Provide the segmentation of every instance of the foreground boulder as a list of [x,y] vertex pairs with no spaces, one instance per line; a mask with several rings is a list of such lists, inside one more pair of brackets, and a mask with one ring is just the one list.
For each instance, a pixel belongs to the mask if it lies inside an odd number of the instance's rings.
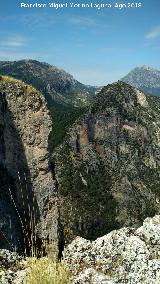
[[124,228],[110,232],[110,233],[92,242],[88,240],[78,237],[66,248],[64,255],[65,262],[74,275],[73,284],[115,284],[119,283],[140,284],[156,284],[160,283],[160,216],[157,215],[152,218],[148,218],[144,221],[143,226],[137,229],[129,228]]
[[29,270],[26,259],[19,255],[15,252],[12,252],[8,250],[4,249],[3,249],[1,250],[0,251],[0,283],[3,284],[11,284],[9,283],[16,284],[27,284],[27,275],[29,271]]
[[[117,284],[121,283],[134,284],[160,284],[160,216],[157,215],[152,218],[148,218],[144,221],[143,226],[137,229],[133,228],[124,228],[110,232],[110,233],[92,242],[88,240],[78,237],[64,250],[64,262],[66,271],[71,270],[64,283],[67,284]],[[24,258],[13,252],[5,250],[0,250],[0,283],[5,284],[27,284],[31,266],[31,259]],[[51,275],[48,275],[49,280]]]

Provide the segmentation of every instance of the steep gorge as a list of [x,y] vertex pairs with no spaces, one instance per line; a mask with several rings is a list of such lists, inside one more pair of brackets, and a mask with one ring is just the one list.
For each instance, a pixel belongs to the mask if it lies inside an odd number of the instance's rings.
[[43,243],[50,253],[57,253],[63,249],[63,232],[67,244],[78,235],[92,240],[113,230],[126,226],[140,226],[146,217],[153,216],[160,211],[160,195],[159,191],[160,181],[160,139],[159,135],[160,123],[160,101],[158,97],[147,96],[138,90],[122,82],[118,82],[107,86],[97,95],[94,103],[70,128],[63,143],[55,149],[52,161],[48,152],[48,136],[52,128],[52,122],[42,94],[32,87],[14,79],[6,77],[0,77],[0,211],[0,227],[1,247],[9,249],[16,247],[23,252],[25,247],[29,250],[31,246],[36,244],[43,250]]

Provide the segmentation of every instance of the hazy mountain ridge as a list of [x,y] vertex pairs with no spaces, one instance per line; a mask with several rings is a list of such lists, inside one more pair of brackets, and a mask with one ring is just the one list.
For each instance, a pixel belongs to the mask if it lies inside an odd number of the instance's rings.
[[67,106],[78,107],[82,107],[88,105],[92,97],[96,93],[97,87],[87,86],[81,83],[74,79],[72,75],[69,74],[63,70],[51,65],[47,63],[40,62],[35,60],[22,60],[18,61],[0,61],[0,75],[7,75],[21,80],[28,84],[32,85],[44,94],[49,105],[54,105],[54,103],[62,104]]
[[133,86],[142,90],[143,92],[151,94],[158,96],[160,96],[160,70],[145,65],[141,67],[137,67],[131,71],[124,77],[120,80],[127,83]]

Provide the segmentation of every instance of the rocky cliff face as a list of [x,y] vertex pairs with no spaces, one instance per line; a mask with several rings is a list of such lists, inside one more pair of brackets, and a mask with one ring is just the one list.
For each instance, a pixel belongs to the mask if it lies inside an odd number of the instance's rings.
[[133,86],[142,90],[143,92],[151,94],[158,96],[160,96],[160,71],[159,69],[155,69],[148,66],[141,66],[143,67],[138,67],[132,70],[131,72],[121,79],[122,81],[127,83]]
[[4,248],[11,248],[15,247],[24,250],[24,245],[28,250],[35,242],[40,246],[43,241],[50,242],[58,242],[58,236],[59,216],[57,204],[57,197],[54,188],[52,173],[49,169],[48,163],[49,157],[47,148],[48,146],[48,136],[51,130],[52,123],[42,94],[37,91],[33,88],[19,81],[6,77],[0,77],[0,208],[1,212],[0,217],[0,235],[1,237],[0,246]]
[[101,283],[112,284],[120,283],[137,284],[150,284],[148,283],[156,284],[160,283],[160,216],[156,216],[153,218],[148,218],[144,221],[143,226],[136,230],[132,228],[124,228],[110,233],[92,242],[82,238],[78,237],[66,248],[64,258],[69,268],[74,275],[72,283],[77,284],[97,284]]
[[56,150],[54,155],[61,202],[61,214],[66,240],[70,240],[77,235],[91,239],[101,236],[114,229],[124,226],[132,225],[136,226],[140,225],[146,216],[152,216],[160,210],[160,194],[159,190],[160,184],[160,108],[160,99],[157,97],[148,96],[136,89],[122,82],[119,82],[103,88],[101,92],[97,95],[96,101],[86,114],[81,117],[70,129],[67,137],[64,143]]

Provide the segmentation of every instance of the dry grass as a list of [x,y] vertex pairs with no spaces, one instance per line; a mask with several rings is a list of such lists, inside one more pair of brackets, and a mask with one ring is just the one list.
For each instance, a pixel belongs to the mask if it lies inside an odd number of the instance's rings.
[[29,93],[40,93],[39,91],[35,89],[32,85],[27,84],[22,81],[12,77],[4,75],[0,75],[0,81],[2,81],[10,83],[19,83],[24,89],[24,91],[27,91]]
[[30,270],[28,278],[28,283],[26,284],[67,284],[71,283],[69,279],[69,271],[66,269],[64,264],[62,263],[57,263],[56,261],[46,258],[42,258],[38,259],[36,258],[32,258],[29,263]]
[[15,78],[9,76],[3,75],[1,75],[0,78],[1,81],[14,82],[21,82],[21,81]]

